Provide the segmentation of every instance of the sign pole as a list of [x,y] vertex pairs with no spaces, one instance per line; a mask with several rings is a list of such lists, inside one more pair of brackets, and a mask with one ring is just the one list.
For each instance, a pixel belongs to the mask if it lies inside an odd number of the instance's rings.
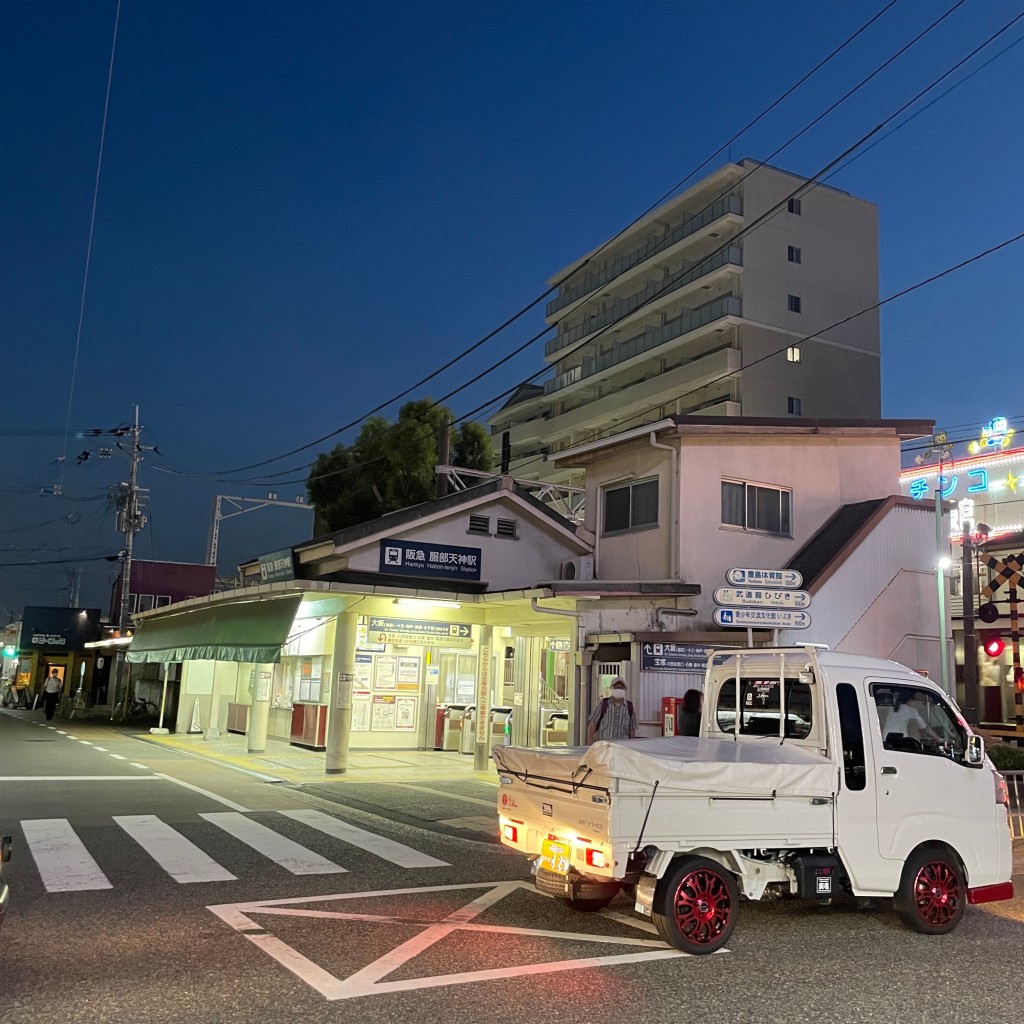
[[1011,648],[1013,671],[1015,724],[1018,731],[1024,730],[1024,694],[1020,650],[1020,639],[1017,590],[1016,586],[1010,586],[1009,591],[1011,634]]

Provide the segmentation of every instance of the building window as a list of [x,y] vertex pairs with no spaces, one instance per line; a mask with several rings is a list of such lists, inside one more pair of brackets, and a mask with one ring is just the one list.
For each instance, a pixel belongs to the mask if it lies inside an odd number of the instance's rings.
[[652,479],[604,489],[604,517],[603,530],[605,534],[623,532],[650,526],[656,526],[658,521],[658,479]]
[[152,610],[154,607],[154,595],[150,594],[143,594],[139,596],[138,612],[143,612]]
[[798,363],[801,362],[801,349],[797,346],[789,346],[787,349],[787,360],[794,363]]
[[788,203],[788,212],[792,214],[799,215],[802,213],[801,206],[801,200],[798,198],[789,198]]
[[468,533],[490,535],[490,520],[489,516],[476,515],[472,514],[469,517]]
[[513,538],[517,538],[517,521],[511,519],[497,518],[496,523],[495,536],[500,537]]
[[799,264],[802,262],[802,252],[800,248],[795,246],[790,245],[788,248],[788,262]]
[[798,296],[790,294],[788,297],[788,310],[793,313],[801,313],[801,298]]
[[751,484],[738,481],[723,480],[721,486],[721,521],[723,525],[738,527],[750,531],[762,532],[780,536],[791,536],[791,490]]
[[171,599],[170,595],[158,595],[156,598],[156,603],[155,607],[159,608],[167,606],[171,603]]
[[788,414],[798,416],[802,415],[802,404],[800,398],[790,396],[787,400],[787,410]]

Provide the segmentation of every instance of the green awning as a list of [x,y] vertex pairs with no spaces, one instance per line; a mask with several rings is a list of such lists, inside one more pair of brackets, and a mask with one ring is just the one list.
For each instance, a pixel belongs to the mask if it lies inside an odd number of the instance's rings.
[[262,664],[278,662],[301,600],[301,594],[268,599],[217,603],[177,613],[145,619],[135,633],[126,660],[135,663],[162,663],[207,660]]

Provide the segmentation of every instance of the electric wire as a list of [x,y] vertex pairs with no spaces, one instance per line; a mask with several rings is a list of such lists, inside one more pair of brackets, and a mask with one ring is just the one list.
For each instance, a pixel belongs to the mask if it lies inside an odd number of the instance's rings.
[[[213,475],[231,475],[275,462],[308,449],[348,430],[422,386],[482,346],[532,309],[652,212],[670,198],[691,179],[724,152],[851,44],[895,5],[899,0],[890,0],[838,46],[823,58],[716,150],[626,225],[538,296],[496,328],[438,369],[397,395],[390,398],[362,416],[308,443],[277,456],[229,470],[215,470]],[[539,339],[552,329],[548,327],[521,346],[521,350]],[[942,19],[967,0],[959,0]]]

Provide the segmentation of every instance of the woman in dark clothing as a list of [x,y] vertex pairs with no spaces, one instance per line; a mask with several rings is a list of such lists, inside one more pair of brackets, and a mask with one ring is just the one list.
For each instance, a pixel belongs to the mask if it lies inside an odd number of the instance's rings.
[[699,736],[702,702],[702,692],[695,689],[690,689],[684,695],[679,716],[679,735],[688,736]]

